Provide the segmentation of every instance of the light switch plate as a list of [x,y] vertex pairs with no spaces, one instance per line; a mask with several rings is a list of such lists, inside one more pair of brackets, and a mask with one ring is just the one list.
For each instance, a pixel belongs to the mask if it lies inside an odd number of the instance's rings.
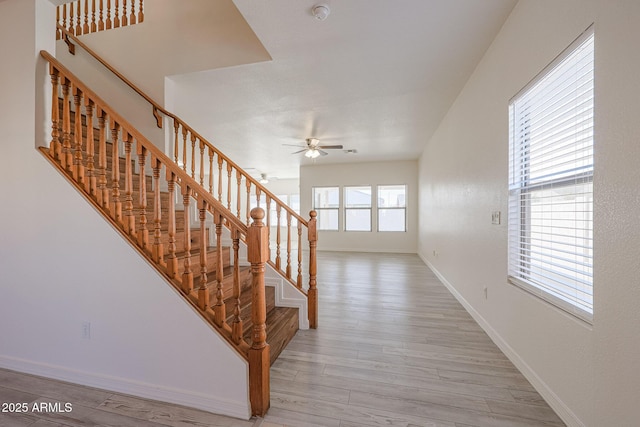
[[491,215],[491,221],[492,225],[500,225],[501,223],[501,212],[499,211],[493,211]]

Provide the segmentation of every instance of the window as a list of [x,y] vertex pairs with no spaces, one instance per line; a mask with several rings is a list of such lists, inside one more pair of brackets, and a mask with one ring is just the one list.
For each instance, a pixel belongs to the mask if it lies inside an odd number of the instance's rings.
[[317,224],[318,230],[327,230],[338,231],[339,229],[339,191],[339,187],[314,187],[312,191],[313,193],[313,208],[317,213]]
[[371,213],[372,195],[371,186],[354,186],[344,188],[345,206],[345,231],[371,231]]
[[589,29],[511,101],[509,107],[510,138],[509,169],[509,281],[586,321],[591,321],[593,310],[593,286],[592,271],[593,249],[593,145],[594,39],[593,30]]
[[380,185],[378,188],[378,231],[397,231],[406,232],[406,185]]

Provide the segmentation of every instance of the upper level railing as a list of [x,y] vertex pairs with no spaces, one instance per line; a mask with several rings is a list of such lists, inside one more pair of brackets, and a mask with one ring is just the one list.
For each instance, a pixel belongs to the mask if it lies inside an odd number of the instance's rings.
[[[244,170],[177,116],[165,109],[65,28],[58,26],[61,36],[69,46],[69,52],[74,53],[74,44],[78,45],[148,102],[158,127],[163,128],[163,117],[172,122],[173,132],[170,133],[173,160],[179,167],[202,187],[239,220],[248,225],[250,221],[250,212],[253,207],[266,207],[266,227],[268,234],[268,263],[285,278],[308,297],[308,309],[309,327],[317,328],[316,243],[317,245],[316,214],[313,210],[308,221],[303,218]],[[309,261],[307,266],[303,262],[303,234],[306,234],[309,247]],[[305,268],[308,279],[307,284],[303,278]]]
[[[70,33],[77,36],[136,24],[144,22],[144,0],[77,0],[57,6],[56,15],[58,25],[65,29]],[[58,28],[57,33],[57,39],[61,39],[64,35]]]

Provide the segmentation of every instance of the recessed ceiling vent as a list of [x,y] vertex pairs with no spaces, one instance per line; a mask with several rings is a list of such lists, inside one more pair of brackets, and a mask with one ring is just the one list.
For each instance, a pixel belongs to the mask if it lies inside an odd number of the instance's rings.
[[321,5],[317,5],[312,8],[312,13],[314,17],[318,20],[323,21],[328,17],[330,13],[330,9],[329,6],[323,4]]

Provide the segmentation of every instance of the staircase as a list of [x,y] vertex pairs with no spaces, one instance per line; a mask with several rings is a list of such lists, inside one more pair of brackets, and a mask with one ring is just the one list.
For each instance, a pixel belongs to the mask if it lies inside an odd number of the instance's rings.
[[[169,158],[52,56],[44,51],[40,54],[48,61],[52,87],[51,108],[51,139],[48,147],[40,148],[41,152],[96,209],[197,311],[249,364],[249,393],[253,415],[264,415],[269,406],[269,368],[306,319],[301,318],[298,308],[276,306],[276,286],[265,286],[265,268],[276,273],[284,284],[295,290],[307,303],[308,324],[315,329],[317,322],[317,297],[315,271],[316,221],[314,211],[309,220],[304,220],[181,120],[148,98],[160,127],[162,115],[173,120],[173,158]],[[309,265],[302,264],[302,239],[304,227],[309,243]],[[63,27],[57,28],[65,42],[83,45]]]

